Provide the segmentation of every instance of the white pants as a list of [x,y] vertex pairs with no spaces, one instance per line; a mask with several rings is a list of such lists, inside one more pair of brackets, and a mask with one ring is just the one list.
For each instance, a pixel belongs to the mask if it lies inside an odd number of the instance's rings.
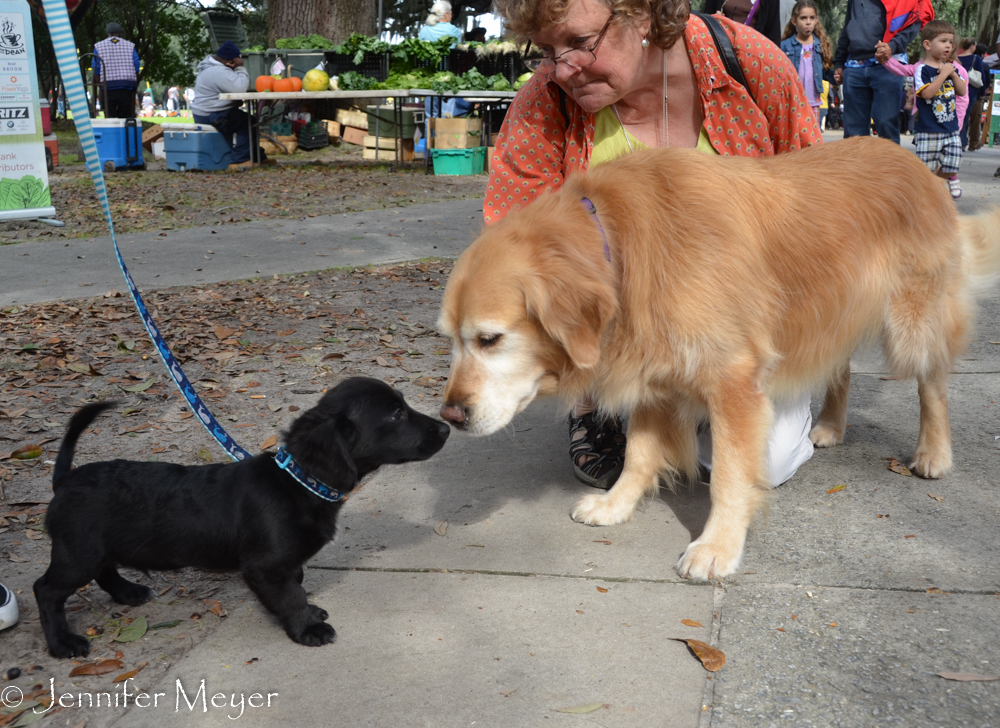
[[[798,399],[775,405],[773,422],[768,444],[769,483],[773,487],[778,486],[792,477],[800,466],[812,457],[814,446],[809,438],[812,422],[810,406],[811,397],[809,392],[805,392]],[[699,429],[698,438],[698,458],[699,464],[711,471],[712,441],[710,426]]]

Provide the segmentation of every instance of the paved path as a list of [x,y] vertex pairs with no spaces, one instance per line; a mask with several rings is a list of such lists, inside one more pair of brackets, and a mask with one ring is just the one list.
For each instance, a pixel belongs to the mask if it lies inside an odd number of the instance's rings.
[[[568,510],[588,489],[574,481],[567,465],[565,424],[542,404],[531,407],[509,430],[484,440],[455,436],[441,455],[425,463],[380,471],[344,508],[344,533],[310,563],[305,582],[315,602],[328,610],[340,640],[322,649],[294,646],[253,599],[231,609],[226,623],[159,678],[160,706],[123,711],[119,725],[224,726],[241,712],[229,696],[246,697],[238,725],[365,726],[736,726],[1000,726],[1000,682],[949,683],[935,674],[948,671],[1000,675],[1000,469],[1000,344],[1000,299],[983,301],[980,331],[950,384],[956,471],[940,482],[906,478],[887,470],[886,457],[909,458],[917,438],[918,410],[915,384],[882,379],[879,357],[863,352],[856,358],[846,445],[820,452],[777,492],[770,514],[751,534],[742,572],[720,586],[679,581],[671,568],[686,544],[704,525],[710,500],[704,486],[651,499],[631,523],[611,528],[588,528],[569,521]],[[479,224],[476,202],[447,204],[285,223],[172,232],[165,241],[147,237],[125,244],[148,262],[136,272],[142,285],[167,285],[433,255],[457,254]],[[18,253],[26,252],[53,272],[66,266],[56,244],[36,243],[0,248],[0,281],[5,302],[81,294],[78,282],[118,288],[117,273],[93,265],[101,241],[71,241],[85,255],[72,274],[38,282]],[[968,213],[998,199],[1000,150],[971,154],[962,172],[966,193],[958,207]],[[727,654],[728,664],[712,678],[674,637],[692,637],[717,644]],[[177,695],[178,679],[190,698],[204,679],[208,699],[192,712]],[[607,705],[583,716],[556,711],[590,702]],[[817,182],[817,215],[837,215]],[[273,693],[271,707],[253,707],[255,694]],[[225,250],[261,256],[248,261]],[[178,262],[185,250],[196,259]]]
[[[293,220],[264,221],[118,236],[122,254],[139,289],[197,284],[340,267],[395,262],[431,257],[457,257],[482,227],[482,200],[466,200]],[[82,297],[125,286],[108,236],[98,238],[52,239],[0,246],[0,305]]]

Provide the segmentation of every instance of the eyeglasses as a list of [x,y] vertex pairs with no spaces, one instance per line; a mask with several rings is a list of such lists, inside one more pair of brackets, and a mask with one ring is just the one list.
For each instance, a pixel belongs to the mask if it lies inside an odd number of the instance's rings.
[[532,45],[529,39],[522,54],[523,64],[528,70],[541,72],[548,75],[554,71],[557,63],[562,62],[573,68],[579,69],[590,65],[597,61],[596,51],[615,16],[614,11],[598,35],[594,44],[589,47],[570,49],[555,57],[544,56],[531,58],[526,57]]

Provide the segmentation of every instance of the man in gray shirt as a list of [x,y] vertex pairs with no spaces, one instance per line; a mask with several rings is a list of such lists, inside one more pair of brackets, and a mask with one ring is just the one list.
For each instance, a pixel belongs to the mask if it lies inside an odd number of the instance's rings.
[[232,163],[229,167],[251,165],[251,149],[254,156],[253,161],[259,164],[270,163],[257,141],[256,128],[251,134],[248,115],[240,109],[241,101],[219,99],[219,93],[245,93],[249,86],[249,75],[245,68],[239,47],[227,40],[213,55],[207,57],[198,64],[195,88],[195,98],[191,105],[195,122],[212,125],[225,136],[232,149]]

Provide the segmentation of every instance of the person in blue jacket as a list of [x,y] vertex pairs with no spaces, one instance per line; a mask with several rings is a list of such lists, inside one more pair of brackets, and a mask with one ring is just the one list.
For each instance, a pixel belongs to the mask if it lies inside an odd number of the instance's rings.
[[418,34],[418,40],[435,41],[448,36],[453,37],[456,43],[462,39],[462,31],[450,22],[453,16],[451,3],[446,0],[435,0],[429,12],[427,19]]
[[792,8],[791,15],[782,35],[781,48],[789,58],[796,69],[805,88],[806,95],[817,118],[819,120],[823,91],[823,69],[832,67],[833,47],[819,19],[819,10],[814,0],[800,0]]

